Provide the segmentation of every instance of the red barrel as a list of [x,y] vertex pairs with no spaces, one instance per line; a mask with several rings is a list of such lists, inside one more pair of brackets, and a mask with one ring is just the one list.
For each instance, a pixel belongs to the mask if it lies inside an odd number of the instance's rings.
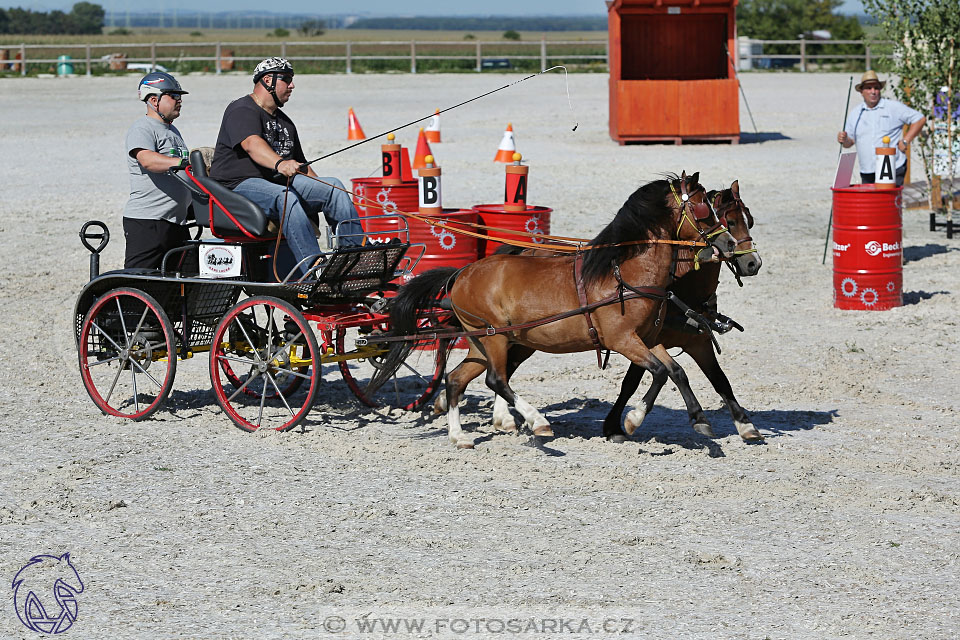
[[[551,208],[539,206],[527,206],[526,211],[516,212],[510,212],[506,211],[503,204],[483,204],[472,207],[479,215],[479,223],[486,226],[523,232],[540,235],[549,235]],[[508,240],[542,243],[541,238],[514,234],[494,229],[480,229],[479,231],[493,238],[502,238]],[[503,243],[490,240],[481,239],[478,244],[478,257],[483,258],[493,254]]]
[[353,201],[360,217],[365,232],[386,232],[381,236],[374,236],[375,240],[387,240],[397,237],[397,231],[403,224],[395,217],[381,220],[363,220],[368,217],[393,214],[399,211],[417,213],[419,204],[418,185],[416,180],[404,182],[399,185],[384,186],[381,177],[351,179],[354,196]]
[[478,252],[478,241],[476,237],[457,233],[455,229],[462,229],[476,233],[480,231],[470,225],[478,221],[478,213],[472,209],[443,208],[443,212],[432,217],[441,218],[450,227],[441,227],[410,218],[408,220],[411,243],[423,243],[426,247],[425,253],[411,273],[418,274],[437,267],[448,267],[461,268],[477,260]]
[[834,307],[841,309],[866,310],[885,310],[902,305],[902,187],[882,189],[870,184],[833,189]]

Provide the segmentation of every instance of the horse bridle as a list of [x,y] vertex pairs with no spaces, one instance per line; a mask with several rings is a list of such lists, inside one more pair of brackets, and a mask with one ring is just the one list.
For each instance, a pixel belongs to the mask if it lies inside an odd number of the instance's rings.
[[[703,202],[695,203],[690,199],[691,193],[687,191],[686,178],[679,179],[680,187],[679,194],[671,181],[670,187],[677,204],[680,208],[680,221],[676,234],[678,240],[684,221],[693,226],[703,242],[709,247],[715,248],[719,253],[719,260],[728,260],[727,252],[715,244],[714,240],[724,233],[729,233],[727,227],[721,222],[721,218],[717,216],[709,200],[705,197]],[[697,222],[708,219],[711,215],[715,215],[718,223],[707,229],[702,229]],[[694,256],[695,270],[699,268],[699,252]],[[697,191],[702,190],[707,193],[701,185]]]
[[[732,254],[733,258],[740,256],[758,252],[752,237],[748,234],[745,238],[738,240],[734,237],[736,244]],[[736,207],[742,211],[747,224],[748,229],[752,227],[753,219],[748,209],[739,196],[730,191],[734,201],[723,207],[724,212],[722,217],[725,221],[727,212]],[[734,261],[725,260],[729,269],[731,270],[739,286],[743,286],[741,279],[740,265]],[[751,243],[751,247],[747,249],[739,249],[740,244]],[[717,214],[718,220],[722,218],[719,212]]]

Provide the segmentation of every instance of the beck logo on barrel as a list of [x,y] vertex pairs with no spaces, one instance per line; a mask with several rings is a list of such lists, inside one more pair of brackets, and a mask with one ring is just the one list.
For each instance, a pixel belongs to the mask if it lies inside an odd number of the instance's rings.
[[873,240],[865,244],[864,248],[867,254],[871,256],[876,256],[883,252],[885,257],[889,257],[900,252],[901,247],[899,242],[889,243],[883,243]]

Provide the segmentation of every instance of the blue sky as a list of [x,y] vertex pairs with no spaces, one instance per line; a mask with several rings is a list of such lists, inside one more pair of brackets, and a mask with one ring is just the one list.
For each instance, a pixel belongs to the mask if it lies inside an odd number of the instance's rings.
[[[267,3],[260,0],[207,0],[200,4],[194,0],[90,0],[110,11],[123,12],[194,11],[199,8],[204,11],[239,11],[275,9],[291,13],[341,14],[364,13],[383,15],[604,15],[606,11],[604,0],[518,0],[451,1],[438,3],[434,0],[363,0],[343,1],[319,0],[287,0],[280,5]],[[74,2],[70,0],[27,0],[20,2],[0,0],[0,6],[14,6],[43,11],[56,9],[69,10]],[[858,0],[846,0],[841,8],[841,13],[863,13],[862,3]]]

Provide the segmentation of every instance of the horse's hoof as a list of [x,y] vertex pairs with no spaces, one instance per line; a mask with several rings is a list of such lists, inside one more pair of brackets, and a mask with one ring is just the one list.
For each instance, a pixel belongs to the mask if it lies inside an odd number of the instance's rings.
[[624,431],[627,436],[632,436],[636,430],[642,423],[645,417],[645,412],[636,409],[630,411],[627,415],[624,421]]
[[698,433],[706,437],[711,438],[717,438],[710,424],[701,422],[693,425],[693,429]]
[[519,431],[515,420],[514,420],[512,416],[510,418],[499,422],[495,420],[493,424],[494,428],[502,432],[509,433],[516,433]]
[[738,433],[745,442],[760,442],[764,440],[764,438],[752,423],[735,421],[735,423]]
[[552,429],[549,425],[541,425],[533,429],[533,435],[540,437],[553,437],[554,433]]
[[613,443],[621,444],[626,442],[627,438],[622,434],[613,434],[615,435],[610,435],[606,437],[607,441]]
[[455,447],[460,450],[468,449],[471,450],[475,448],[474,442],[458,442]]

